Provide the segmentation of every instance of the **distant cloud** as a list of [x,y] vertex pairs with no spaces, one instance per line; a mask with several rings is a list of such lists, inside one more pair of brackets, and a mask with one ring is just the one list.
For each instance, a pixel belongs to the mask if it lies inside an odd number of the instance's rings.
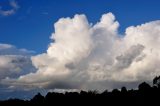
[[30,55],[36,52],[29,50],[22,48],[23,49],[18,49],[13,45],[8,44],[4,44],[0,43],[0,55]]
[[9,77],[13,78],[17,78],[21,75],[28,73],[34,70],[34,66],[32,64],[30,57],[33,53],[33,51],[31,51],[24,49],[18,49],[14,46],[9,44],[0,44],[0,83],[2,79]]
[[3,10],[3,8],[4,7],[0,6],[0,15],[5,16],[9,16],[15,14],[16,12],[20,7],[16,1],[14,0],[10,0],[9,3],[9,4],[12,8],[8,10]]

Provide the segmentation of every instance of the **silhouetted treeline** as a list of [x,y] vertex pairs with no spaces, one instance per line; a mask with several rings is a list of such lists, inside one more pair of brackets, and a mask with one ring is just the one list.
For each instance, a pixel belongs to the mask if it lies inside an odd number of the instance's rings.
[[5,105],[39,105],[44,104],[42,105],[55,104],[61,104],[70,105],[68,104],[77,105],[85,105],[86,103],[86,102],[90,104],[96,104],[100,105],[105,104],[113,104],[126,105],[131,106],[129,105],[134,105],[147,104],[145,105],[151,104],[151,105],[159,103],[160,99],[160,75],[159,77],[155,77],[153,80],[153,86],[151,86],[145,82],[144,82],[139,85],[137,90],[127,90],[126,87],[122,87],[121,89],[115,89],[110,92],[107,91],[107,90],[101,93],[99,93],[96,91],[90,91],[72,92],[59,93],[55,92],[50,92],[45,96],[43,96],[39,93],[32,98],[32,99],[28,101],[16,99],[10,99],[5,101],[1,101],[0,104],[0,106]]

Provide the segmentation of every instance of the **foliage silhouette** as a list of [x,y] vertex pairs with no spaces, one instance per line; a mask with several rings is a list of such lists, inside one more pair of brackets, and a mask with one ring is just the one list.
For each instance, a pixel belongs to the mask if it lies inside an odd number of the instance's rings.
[[63,104],[65,103],[66,104],[64,105],[77,103],[79,105],[83,105],[87,102],[89,102],[91,106],[91,104],[99,104],[97,105],[105,104],[132,105],[138,105],[142,104],[144,105],[153,104],[151,105],[158,103],[160,95],[160,77],[155,77],[153,80],[153,86],[151,86],[145,82],[139,84],[138,89],[133,89],[129,90],[128,91],[126,87],[122,87],[121,89],[114,89],[110,92],[107,90],[103,91],[105,92],[100,93],[97,91],[89,91],[71,92],[60,93],[54,92],[48,92],[46,96],[43,96],[39,93],[32,98],[32,99],[28,101],[16,99],[11,99],[3,101],[0,101],[0,104],[1,106],[6,105],[37,105],[60,104],[58,105]]
[[157,75],[153,80],[153,85],[160,87],[160,76],[157,77]]

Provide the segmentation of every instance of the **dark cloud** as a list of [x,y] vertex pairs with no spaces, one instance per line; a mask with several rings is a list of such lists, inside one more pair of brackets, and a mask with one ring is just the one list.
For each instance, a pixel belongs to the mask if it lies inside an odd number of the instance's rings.
[[116,65],[117,69],[122,70],[125,68],[128,68],[142,52],[145,47],[143,45],[137,44],[139,45],[134,45],[129,48],[129,50],[127,50],[124,54],[120,54],[122,55],[116,57],[117,63]]

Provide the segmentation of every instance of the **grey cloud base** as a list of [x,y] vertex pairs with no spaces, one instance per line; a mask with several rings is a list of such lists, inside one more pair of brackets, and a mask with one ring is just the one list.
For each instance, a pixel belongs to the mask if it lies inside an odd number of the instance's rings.
[[123,37],[120,37],[118,31],[119,23],[115,20],[115,16],[111,13],[103,14],[100,21],[93,25],[89,23],[85,15],[76,15],[72,18],[62,18],[57,21],[54,25],[55,31],[50,38],[55,42],[51,42],[48,48],[46,53],[40,54],[36,56],[32,56],[32,64],[36,67],[37,71],[22,75],[18,78],[8,78],[2,80],[7,84],[15,87],[22,87],[30,89],[40,88],[51,89],[85,89],[83,90],[94,89],[103,90],[108,88],[111,89],[114,87],[122,86],[124,85],[132,87],[137,87],[136,84],[142,81],[151,81],[155,76],[160,74],[160,55],[160,45],[160,21],[155,21],[146,23],[141,25],[128,27]]

